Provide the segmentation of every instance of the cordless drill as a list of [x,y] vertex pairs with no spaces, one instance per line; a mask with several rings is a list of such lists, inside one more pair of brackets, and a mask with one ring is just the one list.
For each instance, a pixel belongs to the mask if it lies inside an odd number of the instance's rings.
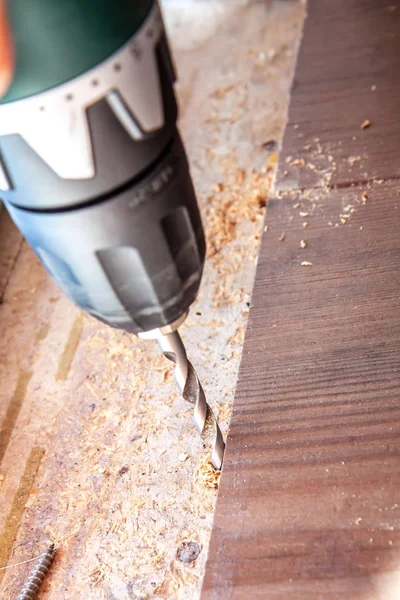
[[221,467],[224,445],[220,431],[177,331],[198,292],[205,258],[205,239],[185,152],[177,127],[177,105],[174,93],[175,73],[159,7],[154,0],[13,0],[8,5],[16,58],[16,71],[12,85],[0,103],[0,194],[11,216],[53,278],[69,298],[83,310],[109,325],[143,337],[157,339],[165,355],[176,363],[175,376],[184,397],[194,405],[194,419],[199,432],[213,445],[212,462],[217,469]]

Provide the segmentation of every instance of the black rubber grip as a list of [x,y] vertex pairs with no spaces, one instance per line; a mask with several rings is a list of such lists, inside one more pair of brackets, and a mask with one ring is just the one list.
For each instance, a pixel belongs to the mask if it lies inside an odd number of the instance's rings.
[[205,244],[201,221],[189,172],[185,151],[178,132],[156,163],[150,167],[141,178],[114,194],[79,207],[61,211],[31,211],[8,204],[10,214],[51,275],[66,294],[81,308],[106,323],[133,333],[138,333],[164,326],[177,319],[186,311],[195,298],[200,283],[205,253]]

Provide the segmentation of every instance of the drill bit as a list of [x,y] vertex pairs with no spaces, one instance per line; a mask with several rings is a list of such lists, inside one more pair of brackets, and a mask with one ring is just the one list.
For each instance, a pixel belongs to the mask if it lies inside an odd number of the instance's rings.
[[40,556],[36,564],[30,574],[19,594],[16,600],[34,600],[49,570],[53,560],[55,552],[55,547],[52,543]]
[[204,441],[212,446],[212,454],[211,461],[215,469],[220,470],[222,465],[225,446],[221,432],[216,419],[211,409],[207,403],[203,389],[197,376],[196,372],[187,357],[186,351],[181,338],[178,332],[174,332],[159,336],[157,340],[165,357],[175,363],[175,379],[178,387],[182,394],[183,398],[194,406],[194,422],[197,429]]

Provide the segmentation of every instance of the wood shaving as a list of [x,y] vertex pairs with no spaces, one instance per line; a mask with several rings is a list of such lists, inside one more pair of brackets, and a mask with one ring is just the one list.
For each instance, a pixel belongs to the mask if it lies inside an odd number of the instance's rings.
[[216,403],[217,405],[218,410],[217,415],[218,421],[219,423],[223,423],[225,421],[230,418],[231,412],[231,407],[229,404],[225,404],[221,405],[220,403]]
[[302,261],[301,264],[301,266],[313,266],[313,263],[309,261]]
[[371,126],[372,124],[373,123],[369,120],[367,119],[363,121],[360,127],[360,128],[364,130],[365,129]]
[[365,191],[363,191],[362,194],[362,203],[365,205],[367,201],[368,197],[368,193]]
[[303,158],[297,158],[291,162],[292,166],[296,166],[303,167],[305,164],[305,162]]
[[217,89],[210,94],[210,97],[213,98],[218,99],[222,98],[236,87],[236,84],[231,84]]
[[283,232],[279,238],[280,243],[281,242],[285,240],[285,232]]
[[243,345],[245,333],[245,328],[244,324],[241,324],[237,329],[235,333],[228,339],[227,344],[241,347]]
[[307,248],[307,242],[305,240],[301,240],[300,243],[300,248],[303,249]]
[[221,193],[224,189],[224,184],[221,182],[212,187],[212,191],[215,193]]
[[303,229],[304,228],[308,227],[308,222],[303,222],[302,227],[303,225]]
[[218,489],[219,482],[221,471],[215,469],[210,461],[208,461],[199,466],[199,480],[202,485],[207,488],[212,489]]

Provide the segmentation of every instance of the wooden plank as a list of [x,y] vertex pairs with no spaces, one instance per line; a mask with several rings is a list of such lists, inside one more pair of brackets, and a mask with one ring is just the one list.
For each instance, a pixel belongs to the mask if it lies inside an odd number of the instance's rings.
[[[203,599],[345,599],[398,599],[400,580],[400,492],[398,481],[400,474],[400,331],[398,325],[400,310],[400,184],[396,181],[400,140],[400,120],[395,119],[389,136],[387,116],[395,102],[400,105],[399,75],[395,79],[390,93],[380,95],[372,127],[365,131],[364,177],[358,166],[353,172],[337,169],[329,183],[312,181],[307,172],[307,150],[300,153],[300,145],[318,135],[325,121],[336,125],[324,130],[324,145],[336,140],[325,166],[362,151],[355,144],[349,149],[349,112],[357,126],[362,113],[357,94],[365,57],[378,89],[390,89],[392,70],[393,29],[375,31],[372,43],[366,35],[360,43],[359,69],[352,72],[342,56],[342,70],[336,60],[351,31],[359,32],[370,23],[373,14],[377,28],[391,22],[385,2],[314,0],[310,4],[296,75],[291,108],[280,163],[277,191],[267,210],[268,231],[263,236],[227,448],[202,595]],[[320,102],[327,85],[333,92],[335,79],[347,81],[348,107],[344,113],[334,101]],[[294,167],[298,175],[282,186],[288,156],[303,158],[305,164]],[[387,141],[396,158],[374,148],[374,139]],[[400,49],[400,30],[395,33],[397,57]],[[300,120],[306,110],[308,120]]]
[[[309,4],[309,16],[306,22],[295,76],[288,124],[284,136],[278,187],[320,187],[328,183],[332,185],[346,185],[350,182],[376,178],[398,178],[400,174],[400,162],[398,158],[398,101],[400,90],[399,50],[400,46],[400,9],[397,2],[370,0],[340,0],[336,2],[311,0]],[[304,157],[309,166],[303,169],[291,164],[298,157]],[[371,120],[372,126],[363,130],[359,127],[366,120]],[[333,165],[329,160],[329,156],[334,158]],[[305,152],[304,145],[311,148]]]
[[[5,432],[0,473],[0,599],[15,598],[32,564],[17,564],[40,554],[53,540],[58,554],[41,592],[40,600],[124,600],[136,598],[176,598],[194,600],[199,597],[217,491],[209,487],[202,466],[209,456],[192,424],[192,407],[181,398],[173,378],[173,368],[154,344],[112,329],[86,315],[82,316],[49,278],[28,244],[24,244],[8,283],[0,309],[0,431]],[[224,2],[224,9],[207,2],[205,17],[199,19],[198,2],[163,2],[179,72],[180,127],[188,154],[212,256],[208,258],[199,297],[181,332],[210,402],[226,433],[238,367],[263,218],[262,195],[268,193],[273,171],[264,167],[276,159],[271,148],[262,148],[262,142],[279,139],[283,130],[294,60],[292,51],[297,41],[303,17],[303,6],[296,2],[250,3]],[[197,542],[202,549],[197,560],[189,564],[178,560],[178,553],[185,542]],[[275,53],[272,61],[266,55],[271,46]]]

